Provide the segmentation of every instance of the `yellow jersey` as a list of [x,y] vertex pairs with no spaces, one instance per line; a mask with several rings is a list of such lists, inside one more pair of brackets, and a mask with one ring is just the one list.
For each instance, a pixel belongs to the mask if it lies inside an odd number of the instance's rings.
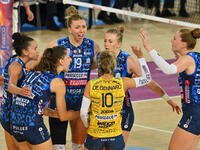
[[112,78],[108,80],[101,77],[100,78],[94,79],[90,81],[90,88],[91,108],[90,121],[88,129],[88,134],[94,137],[104,138],[110,137],[114,137],[119,135],[122,134],[121,122],[122,118],[123,101],[124,101],[125,94],[123,86],[123,82],[122,78],[116,78],[112,77]]

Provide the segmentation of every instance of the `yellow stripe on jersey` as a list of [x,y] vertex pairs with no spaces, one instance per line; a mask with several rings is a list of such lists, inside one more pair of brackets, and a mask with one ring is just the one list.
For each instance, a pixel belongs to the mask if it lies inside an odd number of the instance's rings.
[[90,121],[88,130],[88,134],[92,136],[101,138],[106,137],[113,137],[122,134],[122,130],[121,126],[123,102],[125,95],[123,87],[123,82],[122,78],[114,78],[114,77],[108,80],[104,79],[100,77],[100,78],[95,79],[90,81],[90,88],[91,108]]

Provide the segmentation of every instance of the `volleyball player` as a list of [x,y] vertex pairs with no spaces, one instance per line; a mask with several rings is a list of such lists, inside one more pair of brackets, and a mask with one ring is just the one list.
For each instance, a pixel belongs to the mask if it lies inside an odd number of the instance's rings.
[[[129,78],[133,77],[137,77],[141,76],[141,71],[140,66],[136,60],[129,54],[124,51],[121,50],[124,29],[125,28],[121,27],[117,29],[110,29],[105,33],[104,40],[104,46],[105,50],[112,51],[114,52],[117,59],[117,66],[114,72],[116,78],[117,77],[129,77]],[[127,143],[129,134],[132,128],[134,121],[134,113],[130,97],[129,90],[126,91],[126,96],[124,100],[123,106],[122,127],[125,144]],[[171,100],[170,99],[165,91],[153,80],[151,80],[151,81],[147,86],[153,91],[167,101],[168,104],[172,106],[173,109],[176,109],[177,113],[179,113],[180,108]]]
[[29,88],[32,90],[32,94],[29,96],[16,95],[13,101],[11,113],[12,131],[13,135],[18,142],[17,146],[21,149],[25,149],[26,146],[24,142],[28,143],[29,147],[34,150],[52,150],[52,144],[50,136],[45,125],[43,121],[43,110],[53,94],[56,96],[56,100],[57,112],[58,116],[52,116],[57,117],[62,121],[74,119],[80,116],[80,113],[77,111],[66,111],[65,96],[66,91],[64,82],[58,75],[63,71],[67,71],[71,60],[70,56],[65,47],[61,46],[56,46],[58,47],[49,48],[45,50],[39,64],[27,75],[22,84],[21,87],[25,87],[29,84]]
[[[70,52],[70,57],[73,59],[70,65],[69,70],[64,76],[64,80],[66,87],[66,104],[68,110],[72,110],[79,111],[81,107],[82,99],[84,92],[85,86],[89,79],[91,69],[93,66],[96,67],[96,54],[99,50],[98,45],[94,41],[90,39],[85,37],[86,31],[87,33],[87,28],[85,20],[79,15],[75,7],[72,6],[67,9],[68,16],[67,23],[68,28],[69,36],[52,42],[47,46],[50,47],[58,45],[62,45],[66,47]],[[61,122],[57,119],[53,118],[49,118],[50,130],[52,139],[54,146],[54,150],[65,149],[66,140],[67,122]],[[85,140],[87,132],[79,116],[79,118],[72,120],[70,120],[70,124],[72,136],[72,150],[76,150],[83,149],[84,145],[83,144]]]
[[150,44],[149,39],[149,34],[142,28],[140,31],[143,44],[145,48],[149,53],[153,60],[160,69],[166,74],[180,74],[178,79],[181,91],[181,97],[182,109],[183,115],[171,138],[168,150],[194,150],[198,144],[200,132],[200,118],[199,120],[200,112],[200,95],[199,90],[200,84],[200,80],[199,76],[200,72],[200,62],[199,60],[200,56],[199,52],[192,51],[195,47],[198,38],[200,38],[200,29],[195,29],[191,30],[187,29],[182,29],[176,32],[172,40],[171,39],[172,47],[172,51],[176,54],[178,54],[179,59],[172,64],[170,64],[163,59]]
[[[121,125],[122,117],[123,102],[125,97],[125,92],[130,88],[134,88],[143,86],[147,84],[151,81],[151,75],[145,60],[140,50],[134,51],[138,58],[139,58],[139,62],[141,66],[142,72],[142,76],[137,78],[132,78],[122,77],[114,78],[114,73],[116,65],[116,57],[114,53],[110,51],[104,51],[100,52],[99,61],[99,72],[102,76],[96,79],[94,79],[88,82],[85,89],[81,110],[81,118],[85,126],[88,127],[88,131],[87,138],[85,143],[85,147],[89,150],[103,150],[104,146],[108,150],[121,150],[125,148],[125,143],[123,138]],[[87,114],[90,112],[90,115]]]
[[31,94],[31,90],[26,86],[22,88],[19,87],[27,74],[25,64],[29,62],[31,60],[36,60],[38,57],[39,53],[36,41],[29,37],[25,35],[18,33],[14,33],[12,37],[14,41],[12,44],[14,49],[15,49],[16,55],[10,58],[6,66],[5,65],[3,76],[4,76],[3,95],[3,97],[1,107],[0,118],[2,127],[4,128],[5,134],[6,143],[9,150],[17,150],[17,149],[14,138],[12,136],[12,130],[10,127],[10,111],[12,104],[13,94],[19,94],[23,96],[28,96]]

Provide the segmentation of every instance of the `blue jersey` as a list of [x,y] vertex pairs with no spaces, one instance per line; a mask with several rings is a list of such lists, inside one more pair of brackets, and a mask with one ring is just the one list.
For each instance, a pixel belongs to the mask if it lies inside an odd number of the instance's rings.
[[28,87],[32,90],[32,94],[28,97],[26,97],[19,95],[17,95],[13,100],[11,117],[11,121],[13,125],[28,126],[35,126],[35,125],[37,121],[42,119],[42,111],[50,99],[50,98],[52,94],[50,90],[50,84],[53,79],[57,77],[58,76],[49,72],[45,72],[41,73],[40,71],[35,71],[37,72],[30,72],[25,79],[21,86],[22,87],[26,86],[27,85],[31,85]]
[[185,72],[186,71],[179,73],[178,81],[179,79],[179,85],[181,89],[181,93],[182,105],[189,103],[200,103],[200,53],[196,52],[189,52],[191,53],[186,54],[190,56],[194,59],[195,63],[195,70],[193,74],[188,74]]
[[[120,52],[117,57],[117,66],[114,72],[114,74],[116,78],[123,77],[127,77],[131,78],[132,77],[132,73],[128,73],[127,60],[130,55],[127,53],[123,51],[120,51]],[[127,89],[126,93],[125,102],[126,102],[125,104],[130,107],[129,105],[132,104],[128,102],[130,98],[130,95]]]
[[69,100],[71,104],[72,103],[75,103],[80,102],[77,107],[81,107],[80,106],[84,92],[85,87],[87,82],[88,82],[90,76],[91,66],[93,60],[94,54],[94,41],[90,39],[86,38],[84,38],[82,43],[80,46],[76,47],[71,44],[68,37],[61,39],[58,40],[58,46],[62,45],[66,47],[70,52],[70,56],[72,60],[71,64],[70,64],[68,72],[67,71],[64,75],[64,80],[66,87],[66,102],[67,104]]
[[[49,103],[49,107],[52,109],[56,110],[56,95],[53,93],[51,97],[51,99]],[[64,72],[62,72],[58,75],[56,76],[60,78],[63,80],[64,78]]]
[[130,55],[127,53],[123,51],[120,51],[120,52],[117,57],[117,66],[114,72],[116,78],[117,77],[127,77],[131,78],[132,77],[132,73],[128,73],[127,60]]
[[9,92],[8,91],[8,84],[10,76],[9,75],[8,69],[11,64],[16,61],[21,65],[22,69],[22,77],[18,80],[17,85],[19,88],[22,83],[22,82],[26,76],[27,74],[26,67],[25,65],[20,58],[16,57],[12,56],[14,57],[11,57],[8,61],[7,65],[5,66],[3,75],[4,77],[3,93],[3,97],[2,102],[0,115],[1,119],[1,121],[5,122],[9,122],[10,120],[10,111],[12,104],[12,100],[14,96],[14,95]]

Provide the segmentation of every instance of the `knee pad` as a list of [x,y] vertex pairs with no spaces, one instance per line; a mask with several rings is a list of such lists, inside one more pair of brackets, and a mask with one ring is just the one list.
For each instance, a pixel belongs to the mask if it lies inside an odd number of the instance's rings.
[[53,146],[53,150],[65,150],[65,145],[61,144],[54,144]]
[[72,150],[83,150],[84,148],[84,144],[78,144],[72,143]]

